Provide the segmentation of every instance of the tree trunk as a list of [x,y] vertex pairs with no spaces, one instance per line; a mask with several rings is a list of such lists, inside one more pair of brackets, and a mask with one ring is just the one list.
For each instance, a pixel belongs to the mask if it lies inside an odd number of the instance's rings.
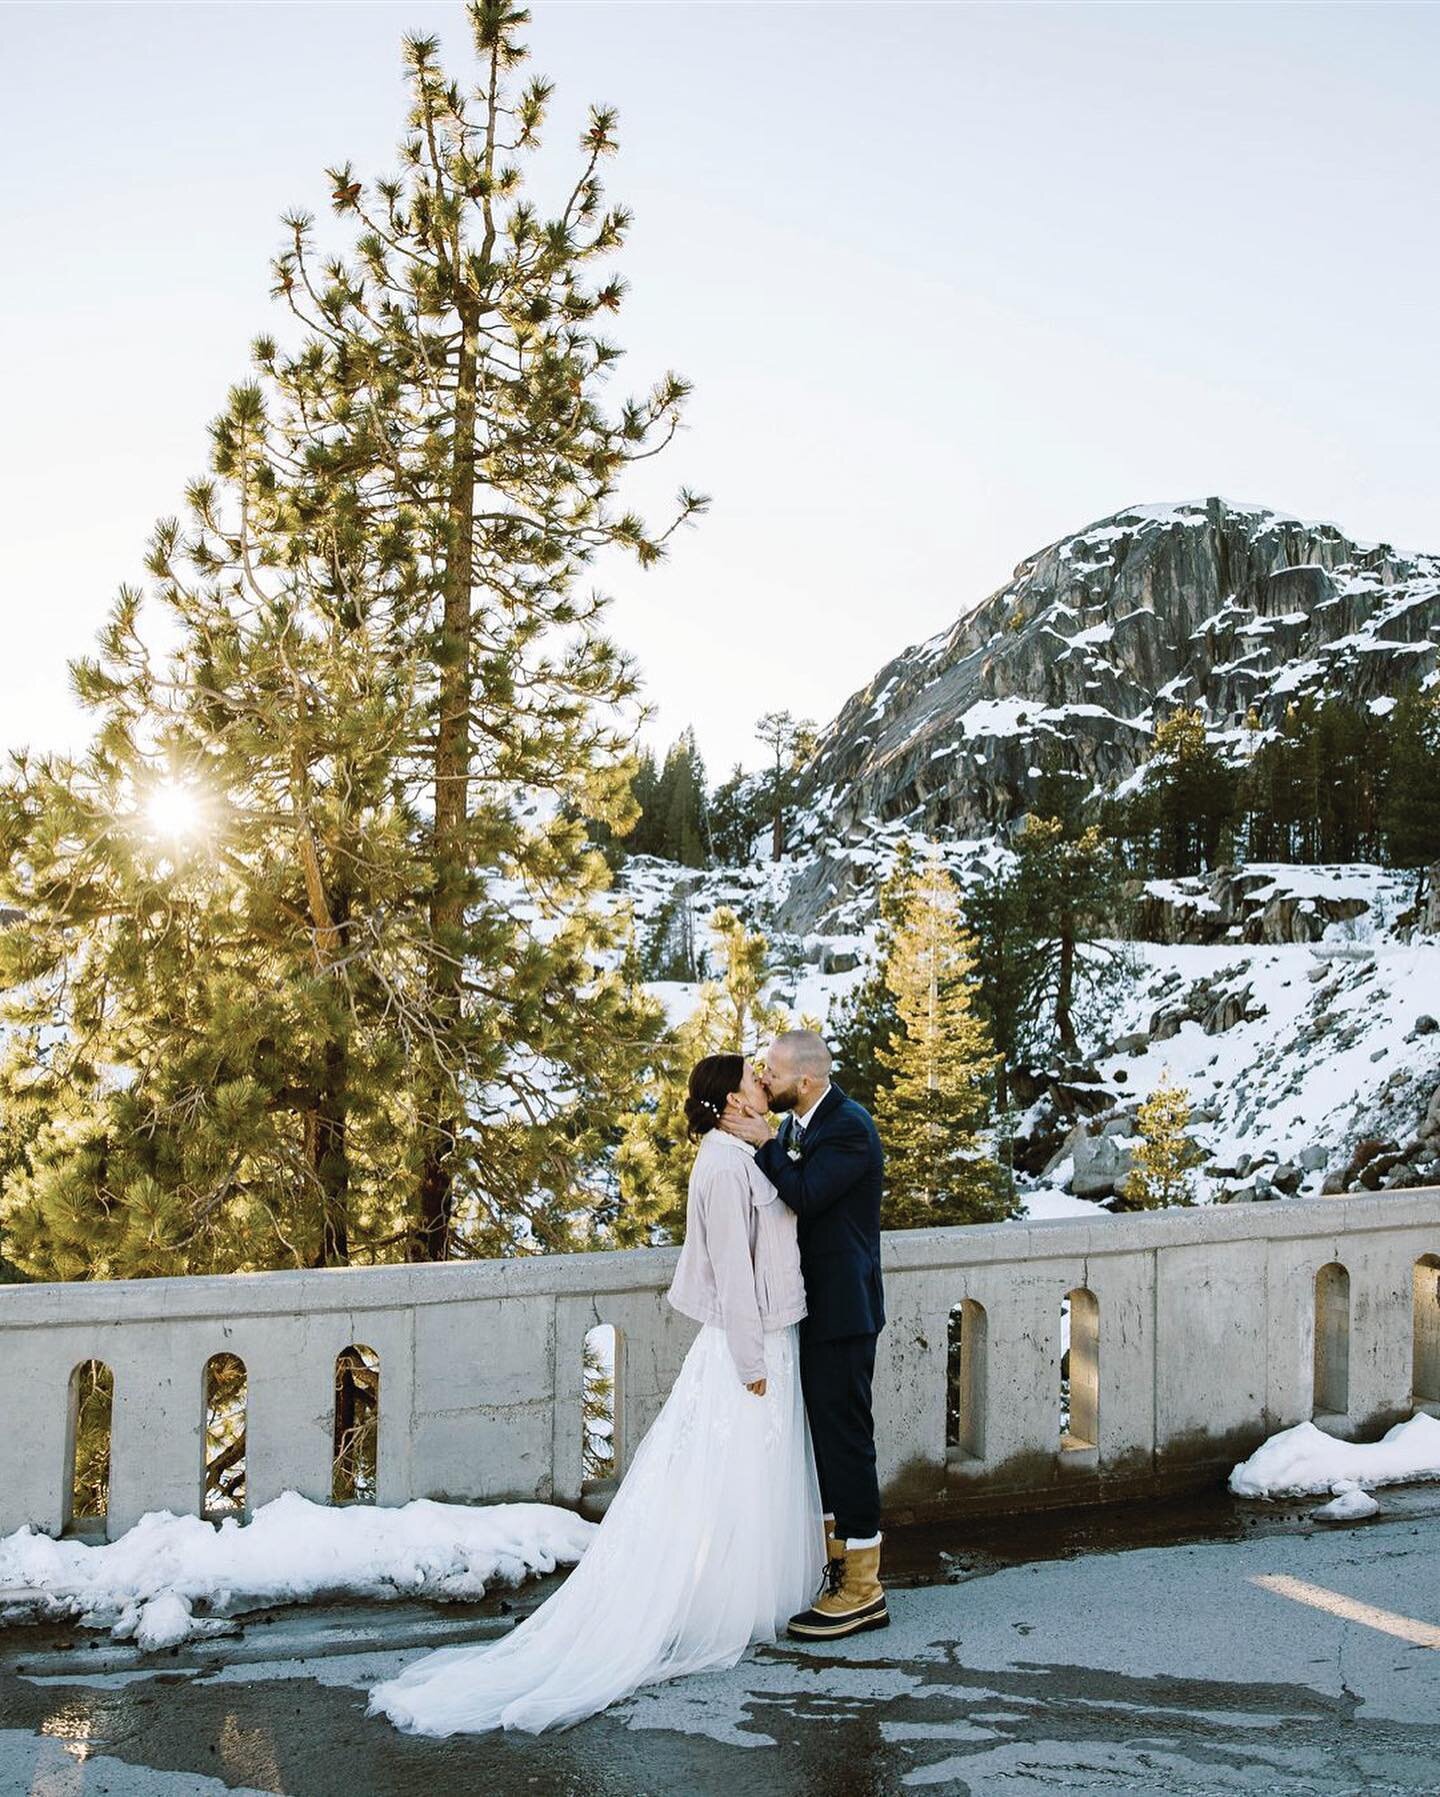
[[[453,463],[438,690],[434,772],[434,875],[429,918],[433,944],[430,984],[437,1028],[443,1036],[457,1022],[460,1010],[467,859],[465,837],[470,756],[470,699],[471,589],[473,555],[479,306],[473,294],[459,300],[461,335],[455,398]],[[448,1254],[452,1206],[451,1162],[458,1126],[448,1085],[437,1079],[418,1194],[419,1216],[410,1255],[412,1260],[441,1260]]]
[[314,1139],[314,1166],[320,1186],[322,1202],[321,1266],[348,1265],[348,1216],[347,1053],[346,1042],[333,1038],[326,1044],[323,1091],[315,1116]]
[[1057,1035],[1062,1048],[1072,1055],[1077,1051],[1072,1015],[1075,950],[1074,935],[1068,927],[1062,926],[1059,942],[1060,950],[1060,961],[1057,985],[1056,1014]]

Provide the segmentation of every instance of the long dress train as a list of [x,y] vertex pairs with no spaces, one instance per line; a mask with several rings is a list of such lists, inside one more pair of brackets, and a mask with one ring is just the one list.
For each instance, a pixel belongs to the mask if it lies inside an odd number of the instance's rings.
[[776,1640],[789,1617],[811,1601],[824,1563],[823,1514],[800,1381],[797,1325],[789,1324],[764,1335],[767,1392],[759,1398],[741,1384],[725,1333],[719,1326],[701,1326],[668,1398],[640,1445],[580,1563],[541,1606],[498,1641],[434,1651],[371,1690],[367,1714],[384,1714],[406,1732],[435,1736],[502,1728],[536,1732],[577,1722],[648,1683],[735,1663],[751,1642]]

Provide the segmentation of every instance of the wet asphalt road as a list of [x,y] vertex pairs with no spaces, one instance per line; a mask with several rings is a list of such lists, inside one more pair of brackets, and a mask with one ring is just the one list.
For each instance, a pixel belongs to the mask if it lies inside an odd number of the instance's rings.
[[[912,1583],[892,1591],[892,1629],[823,1649],[757,1648],[733,1670],[657,1686],[560,1735],[416,1740],[364,1715],[366,1688],[426,1648],[401,1646],[425,1630],[428,1646],[493,1623],[498,1607],[334,1606],[248,1622],[241,1641],[127,1666],[104,1639],[33,1629],[0,1635],[0,1792],[6,1797],[188,1797],[228,1791],[328,1797],[472,1792],[542,1797],[644,1797],[696,1792],[744,1797],[881,1797],[890,1793],[1221,1792],[1440,1794],[1440,1494],[1383,1494],[1387,1513],[1372,1523],[1332,1530],[1228,1501],[1029,1523],[948,1525],[897,1540],[894,1569]],[[1337,1600],[1369,1607],[1357,1621],[1316,1606]],[[1277,1591],[1254,1580],[1277,1574],[1302,1583]],[[518,1607],[537,1602],[546,1587],[530,1587]]]

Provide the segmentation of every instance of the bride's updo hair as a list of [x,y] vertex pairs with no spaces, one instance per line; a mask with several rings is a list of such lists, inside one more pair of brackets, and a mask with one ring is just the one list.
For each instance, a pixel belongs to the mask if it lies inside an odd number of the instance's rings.
[[727,1097],[739,1090],[744,1074],[744,1058],[737,1054],[717,1054],[703,1057],[690,1072],[685,1110],[689,1134],[693,1138],[701,1137],[717,1126],[725,1111]]

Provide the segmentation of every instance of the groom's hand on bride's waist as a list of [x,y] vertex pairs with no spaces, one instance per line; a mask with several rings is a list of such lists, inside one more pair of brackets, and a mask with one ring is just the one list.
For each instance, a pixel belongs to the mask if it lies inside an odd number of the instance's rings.
[[733,1092],[727,1101],[726,1108],[720,1119],[720,1126],[725,1132],[757,1147],[774,1139],[776,1132],[772,1129],[767,1116],[744,1104]]

